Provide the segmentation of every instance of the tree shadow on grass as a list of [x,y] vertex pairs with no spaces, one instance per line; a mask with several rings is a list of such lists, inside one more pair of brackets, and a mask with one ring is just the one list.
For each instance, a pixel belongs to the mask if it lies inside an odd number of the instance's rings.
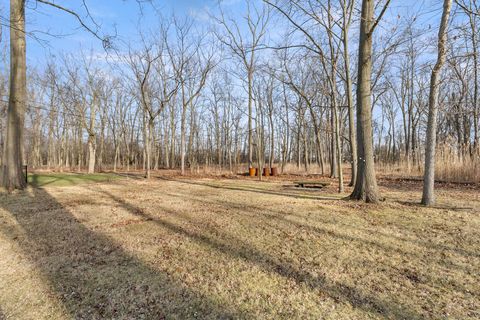
[[[237,204],[231,201],[219,200],[209,200],[188,195],[183,195],[167,193],[168,196],[177,197],[184,201],[195,202],[202,204],[213,205],[217,205],[226,208],[240,210],[243,215],[250,215],[258,224],[260,219],[262,219],[262,224],[266,224],[270,227],[280,229],[279,225],[284,227],[293,226],[298,230],[307,230],[316,234],[329,237],[332,239],[350,243],[354,246],[359,248],[363,247],[374,248],[382,252],[386,255],[394,253],[401,255],[409,259],[416,259],[422,262],[426,257],[413,249],[409,250],[390,244],[382,243],[376,239],[372,240],[342,232],[334,231],[322,225],[338,226],[342,226],[359,229],[360,226],[353,226],[336,221],[335,223],[324,221],[319,225],[313,225],[286,218],[287,215],[293,217],[305,219],[306,217],[298,214],[290,213],[280,213],[274,210],[249,204]],[[464,268],[464,266],[457,264],[453,261],[447,263],[443,258],[437,261],[438,265],[444,268],[462,270],[465,274],[472,271]],[[429,279],[430,283],[440,283],[444,280],[441,275],[433,274],[424,275],[425,280]],[[464,294],[470,292],[460,283],[458,283],[455,290]],[[430,250],[448,250],[443,247],[438,249],[436,246],[423,246]],[[402,266],[390,265],[391,268],[405,270]],[[364,231],[372,231],[364,228],[360,228]],[[272,225],[265,221],[275,222]],[[473,256],[470,252],[466,257]],[[461,254],[465,254],[463,251],[457,252]],[[408,241],[402,238],[400,240]],[[413,242],[418,245],[422,245],[421,244]],[[393,237],[398,240],[397,237]]]
[[31,181],[27,181],[29,182],[27,183],[36,188],[43,187],[53,183],[55,183],[59,181],[66,181],[70,183],[73,181],[64,177],[51,175],[49,176],[50,180],[51,181],[43,181],[43,182],[39,179],[40,177],[41,176],[37,174],[33,174],[31,177]]
[[145,173],[141,173],[125,172],[111,172],[111,174],[117,175],[117,176],[131,179],[138,180],[144,180],[145,178]]
[[[98,179],[98,174],[93,175],[74,173],[69,174],[64,174],[60,175],[56,174],[46,175],[32,174],[30,180],[28,184],[35,188],[39,188],[58,183],[66,183],[65,186],[71,186],[76,185],[82,183],[103,182],[107,182],[111,180],[111,177],[105,176],[106,179],[102,180],[103,179]],[[45,177],[43,178],[48,180],[46,181],[42,181],[41,177]],[[71,175],[71,177],[68,176]]]
[[[349,197],[339,198],[320,196],[299,195],[273,191],[250,187],[247,188],[231,186],[217,185],[208,183],[196,182],[192,181],[171,179],[167,177],[158,177],[161,179],[169,181],[193,185],[203,186],[218,189],[232,190],[250,192],[276,195],[300,199],[327,200],[344,200],[349,201]],[[457,247],[453,247],[441,244],[437,244],[424,240],[419,239],[415,240],[411,240],[392,234],[384,234],[378,230],[375,230],[375,232],[387,237],[391,237],[403,242],[422,246],[430,250],[448,251],[460,254],[468,258],[471,257],[476,258],[480,257],[480,253],[473,252]],[[460,211],[468,211],[474,209],[469,207],[441,206],[433,207],[431,209],[438,209]],[[405,206],[412,205],[422,207],[426,207],[418,203],[414,203],[414,204],[403,201],[395,201]],[[265,211],[265,208],[260,208],[246,204],[241,204],[244,208],[248,207]],[[231,205],[231,202],[222,204],[225,206]],[[275,218],[282,218],[275,212]],[[300,217],[299,215],[289,213],[289,215]],[[360,228],[362,227],[356,226],[354,228]],[[368,231],[372,230],[362,229]]]
[[207,294],[190,288],[174,275],[164,273],[149,266],[106,236],[92,231],[83,224],[68,210],[45,190],[34,188],[31,194],[24,192],[0,199],[0,207],[7,211],[8,219],[16,223],[0,223],[0,232],[21,248],[22,252],[46,280],[49,287],[68,312],[71,318],[80,319],[99,319],[103,318],[128,319],[199,318],[245,318],[245,314],[207,296]]
[[[229,201],[221,200],[213,200],[213,201],[190,196],[173,194],[169,193],[169,196],[181,198],[185,201],[190,201],[204,204],[217,205],[227,208],[231,208],[241,210],[243,214],[247,214],[253,217],[259,218],[279,223],[285,226],[294,226],[295,228],[307,230],[318,234],[330,236],[330,237],[343,240],[349,242],[359,243],[376,248],[382,251],[389,252],[395,252],[402,255],[406,255],[409,253],[393,246],[386,246],[371,240],[365,239],[347,234],[336,232],[327,228],[308,224],[285,218],[286,215],[298,218],[305,219],[305,217],[298,214],[290,213],[286,213],[282,214],[274,210],[249,204],[237,204]],[[333,223],[327,223],[331,225]]]
[[[135,205],[124,200],[105,190],[100,191],[109,197],[131,213],[147,221],[152,222],[163,228],[187,238],[216,251],[220,254],[227,255],[235,259],[239,258],[260,268],[266,272],[273,273],[292,280],[301,285],[305,285],[312,290],[316,290],[327,295],[336,301],[349,304],[364,311],[392,319],[423,319],[424,316],[393,300],[387,301],[372,295],[363,292],[358,288],[333,280],[329,279],[322,275],[315,275],[306,270],[300,269],[292,263],[282,261],[266,252],[261,251],[244,243],[241,239],[232,236],[202,225],[201,231],[191,230],[179,224],[170,222],[157,216],[151,216]],[[194,225],[195,222],[182,212],[161,206],[156,206],[156,210],[172,215]]]
[[281,196],[294,198],[299,199],[324,200],[329,200],[336,201],[341,200],[347,198],[328,196],[321,196],[302,194],[289,193],[277,191],[263,189],[250,186],[235,186],[221,185],[204,182],[199,182],[188,180],[179,179],[175,179],[168,177],[162,176],[158,176],[158,179],[180,183],[192,185],[196,185],[201,186],[212,188],[238,191],[271,195]]
[[469,211],[475,209],[472,207],[461,207],[453,205],[447,204],[438,204],[430,206],[427,206],[418,201],[416,201],[395,200],[395,203],[396,202],[402,205],[412,207],[418,207],[434,209],[442,210],[463,211]]
[[1,305],[0,308],[0,320],[5,320],[6,318],[6,317],[1,308]]
[[[278,221],[280,220],[286,223],[293,224],[300,228],[305,228],[319,233],[335,235],[337,237],[341,237],[348,241],[358,241],[368,245],[376,247],[387,252],[396,252],[403,255],[411,255],[420,258],[422,257],[415,252],[410,252],[404,251],[396,247],[382,245],[377,242],[352,236],[347,234],[340,235],[335,233],[327,228],[296,222],[290,219],[286,219],[285,216],[280,214],[276,211],[248,204],[244,204],[240,205],[237,205],[237,209],[248,209],[259,212],[264,216],[270,219]],[[340,225],[365,232],[375,232],[375,234],[394,239],[404,243],[408,243],[422,247],[428,250],[445,251],[462,255],[467,258],[480,258],[480,253],[472,252],[459,248],[446,245],[432,243],[425,240],[410,240],[404,237],[398,236],[393,233],[385,233],[378,230],[370,229],[356,225],[347,224],[338,220],[334,223],[323,220],[320,223],[339,226]],[[216,203],[225,207],[232,206],[232,202],[217,200]],[[293,213],[288,213],[289,216],[293,216],[298,218],[305,219],[305,216]],[[208,200],[202,199],[204,202]]]

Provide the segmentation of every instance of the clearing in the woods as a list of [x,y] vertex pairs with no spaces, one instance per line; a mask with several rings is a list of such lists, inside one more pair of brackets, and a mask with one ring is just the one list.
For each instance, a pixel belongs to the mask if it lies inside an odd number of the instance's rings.
[[[242,177],[228,178],[183,178],[172,175],[157,176],[149,181],[132,177],[39,176],[31,180],[36,186],[10,196],[0,195],[0,318],[15,319],[175,318],[316,319],[480,319],[480,195],[479,186],[440,185],[438,191],[439,204],[431,209],[416,204],[420,198],[421,184],[414,181],[380,181],[382,193],[388,200],[378,205],[369,205],[340,199],[333,183],[321,189],[294,187],[295,178],[273,178],[260,182]],[[80,183],[81,180],[99,180],[104,182]]]

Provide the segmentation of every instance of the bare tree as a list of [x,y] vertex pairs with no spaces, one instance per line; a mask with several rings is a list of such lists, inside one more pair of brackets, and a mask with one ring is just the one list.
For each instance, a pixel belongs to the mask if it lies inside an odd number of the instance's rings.
[[343,0],[340,4],[342,8],[342,17],[343,21],[342,26],[342,36],[341,36],[343,47],[343,54],[345,70],[345,83],[346,85],[345,89],[347,97],[349,132],[349,141],[352,159],[351,166],[351,175],[350,186],[354,186],[356,183],[358,162],[357,155],[357,138],[355,128],[354,110],[353,89],[350,68],[349,39],[349,30],[352,18],[353,10],[355,6],[355,0]]
[[192,21],[188,20],[181,22],[176,18],[174,18],[174,25],[177,47],[174,48],[166,42],[166,46],[174,69],[179,82],[181,99],[181,144],[180,148],[181,158],[181,174],[185,175],[186,141],[186,118],[188,109],[198,97],[205,86],[208,76],[215,64],[213,60],[213,50],[206,49],[207,45],[203,37],[198,35],[197,31],[192,29]]
[[473,145],[476,153],[479,146],[479,116],[480,110],[479,101],[480,97],[479,86],[480,86],[479,82],[480,78],[479,73],[480,72],[479,51],[478,46],[480,41],[478,31],[480,23],[480,5],[477,1],[457,0],[455,1],[468,16],[468,21],[469,29],[467,33],[471,44],[473,63],[473,71],[474,75],[473,82],[473,95],[472,99],[473,107],[473,127],[474,141]]
[[447,32],[451,8],[452,4],[452,0],[444,0],[442,16],[438,34],[438,54],[436,63],[432,70],[430,83],[429,104],[427,132],[425,162],[424,185],[423,184],[422,204],[427,205],[433,205],[435,202],[434,188],[435,172],[435,154],[436,142],[437,120],[438,103],[439,87],[441,72],[446,59],[447,45]]
[[218,24],[222,26],[225,32],[224,34],[217,33],[218,38],[233,54],[239,58],[246,72],[247,76],[248,106],[248,157],[249,167],[253,166],[253,134],[252,119],[254,75],[256,63],[256,53],[266,33],[270,15],[267,7],[258,8],[249,0],[247,0],[247,12],[244,18],[248,29],[248,35],[243,35],[241,27],[237,21],[226,17],[220,6],[220,18],[214,17]]
[[377,25],[385,12],[390,1],[387,1],[377,19],[374,19],[374,13],[375,5],[374,0],[363,0],[361,13],[358,66],[357,103],[357,136],[358,142],[357,146],[358,166],[356,183],[353,191],[350,197],[356,200],[362,200],[375,203],[379,201],[380,197],[376,181],[374,165],[373,135],[372,124],[371,78],[372,68],[372,51],[373,33]]
[[167,52],[168,30],[167,26],[162,26],[160,31],[161,39],[155,43],[147,41],[142,34],[142,49],[135,52],[129,51],[128,62],[137,84],[137,88],[139,95],[139,102],[143,110],[145,119],[144,128],[145,163],[146,179],[150,178],[152,159],[152,152],[154,140],[154,125],[157,118],[167,105],[177,93],[179,87],[178,76],[173,68],[169,68],[172,63]]

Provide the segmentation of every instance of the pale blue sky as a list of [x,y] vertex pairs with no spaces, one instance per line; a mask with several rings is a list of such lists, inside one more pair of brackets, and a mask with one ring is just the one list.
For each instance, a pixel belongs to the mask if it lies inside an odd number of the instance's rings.
[[[130,42],[134,44],[138,30],[139,22],[146,29],[154,29],[159,20],[157,11],[168,17],[173,13],[180,16],[188,15],[196,19],[201,23],[205,23],[208,18],[207,10],[214,10],[218,0],[153,0],[153,5],[145,4],[142,9],[142,15],[136,0],[86,0],[91,15],[100,26],[99,34],[114,34],[116,29],[117,38],[116,43],[121,51],[123,43]],[[27,47],[27,57],[29,65],[42,65],[48,55],[60,52],[77,52],[81,49],[88,50],[92,49],[96,52],[103,52],[101,42],[82,29],[74,17],[51,7],[43,5],[35,6],[36,0],[27,0],[28,6],[27,13],[27,31],[36,31],[36,36],[42,40],[41,42],[29,37]],[[441,1],[435,0],[393,0],[388,13],[383,23],[383,30],[388,32],[389,20],[394,21],[397,15],[403,16],[421,11],[422,22],[434,26],[438,23],[441,12]],[[56,0],[56,3],[63,5],[79,13],[91,27],[95,27],[92,21],[89,21],[81,0]],[[235,17],[241,17],[245,10],[245,0],[223,0],[223,6]],[[8,0],[1,0],[0,5],[1,16],[5,17],[8,13]],[[44,32],[59,35],[59,37],[54,37],[44,34]],[[279,30],[270,30],[275,33]]]
[[[121,47],[124,42],[135,41],[139,24],[146,29],[154,28],[159,19],[156,10],[167,17],[173,13],[179,15],[189,15],[201,21],[207,10],[215,6],[216,0],[154,0],[153,5],[144,4],[141,8],[135,0],[86,0],[91,15],[99,26],[100,34],[117,35],[117,39],[114,40],[117,46]],[[49,53],[64,52],[76,52],[81,48],[88,50],[102,51],[102,46],[100,41],[81,28],[78,22],[74,17],[57,9],[43,5],[33,6],[34,1],[30,1],[29,9],[27,9],[27,31],[40,30],[35,34],[43,41],[38,41],[32,38],[28,39],[28,61],[33,64],[40,63]],[[57,0],[56,2],[80,13],[88,25],[94,28],[95,24],[87,18],[87,12],[81,5],[82,1]],[[236,10],[242,7],[241,1],[229,0],[227,4]],[[47,32],[58,36],[50,36],[42,33]]]

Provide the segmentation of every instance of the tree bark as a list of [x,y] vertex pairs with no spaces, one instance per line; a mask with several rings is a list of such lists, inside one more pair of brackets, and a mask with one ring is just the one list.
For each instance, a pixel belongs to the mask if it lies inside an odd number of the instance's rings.
[[352,82],[350,72],[350,59],[348,43],[348,34],[350,23],[350,17],[348,17],[347,3],[344,3],[343,10],[343,17],[344,21],[342,31],[343,52],[345,68],[346,88],[345,88],[347,97],[348,111],[349,131],[350,147],[352,159],[351,168],[351,178],[349,186],[354,186],[356,182],[357,170],[358,163],[357,158],[357,140],[355,128],[354,109],[352,89]]
[[253,83],[253,67],[252,65],[254,60],[253,59],[253,55],[254,53],[252,51],[251,63],[248,68],[248,154],[249,168],[253,168],[253,142],[252,133],[253,135],[252,129],[253,131],[252,124],[252,114],[253,92],[253,87],[252,89]]
[[372,36],[374,24],[373,17],[375,4],[373,0],[363,0],[361,18],[358,69],[357,102],[357,136],[358,140],[357,147],[358,164],[357,179],[354,189],[350,197],[356,200],[363,200],[367,202],[377,203],[380,198],[376,180],[374,165],[373,130],[372,131],[371,88],[372,58]]
[[181,175],[185,175],[185,167],[186,145],[186,121],[187,105],[185,99],[184,84],[182,84],[182,103],[181,124],[181,139],[180,143],[181,155]]
[[145,164],[146,178],[150,180],[151,174],[151,161],[152,143],[153,139],[154,121],[153,119],[149,118],[147,131],[145,135],[146,139],[145,140],[145,154],[146,152]]
[[435,202],[434,188],[435,170],[435,158],[436,138],[438,101],[440,78],[441,71],[446,59],[446,54],[447,32],[450,13],[452,4],[452,0],[444,0],[442,17],[438,35],[438,52],[437,61],[432,71],[430,83],[429,106],[427,129],[427,133],[425,153],[425,164],[424,181],[422,199],[421,203],[428,206],[433,205]]
[[471,38],[473,54],[473,58],[474,82],[473,105],[473,118],[474,150],[474,154],[476,154],[478,147],[479,141],[478,133],[479,135],[479,107],[478,102],[479,90],[478,85],[479,77],[478,73],[480,66],[479,67],[478,57],[477,40],[478,32],[476,24],[475,16],[469,12],[469,18],[471,29]]
[[25,177],[23,171],[23,141],[24,121],[26,109],[26,52],[25,29],[25,0],[10,0],[10,90],[7,114],[6,133],[3,158],[2,183],[3,187],[10,191],[14,189],[22,189],[26,187]]
[[96,156],[96,143],[95,122],[95,118],[97,103],[97,97],[95,91],[93,94],[94,96],[90,110],[90,120],[88,130],[89,137],[88,138],[88,174],[93,174],[95,170]]
[[88,174],[93,174],[95,170],[96,147],[96,138],[94,134],[89,134],[88,143]]

